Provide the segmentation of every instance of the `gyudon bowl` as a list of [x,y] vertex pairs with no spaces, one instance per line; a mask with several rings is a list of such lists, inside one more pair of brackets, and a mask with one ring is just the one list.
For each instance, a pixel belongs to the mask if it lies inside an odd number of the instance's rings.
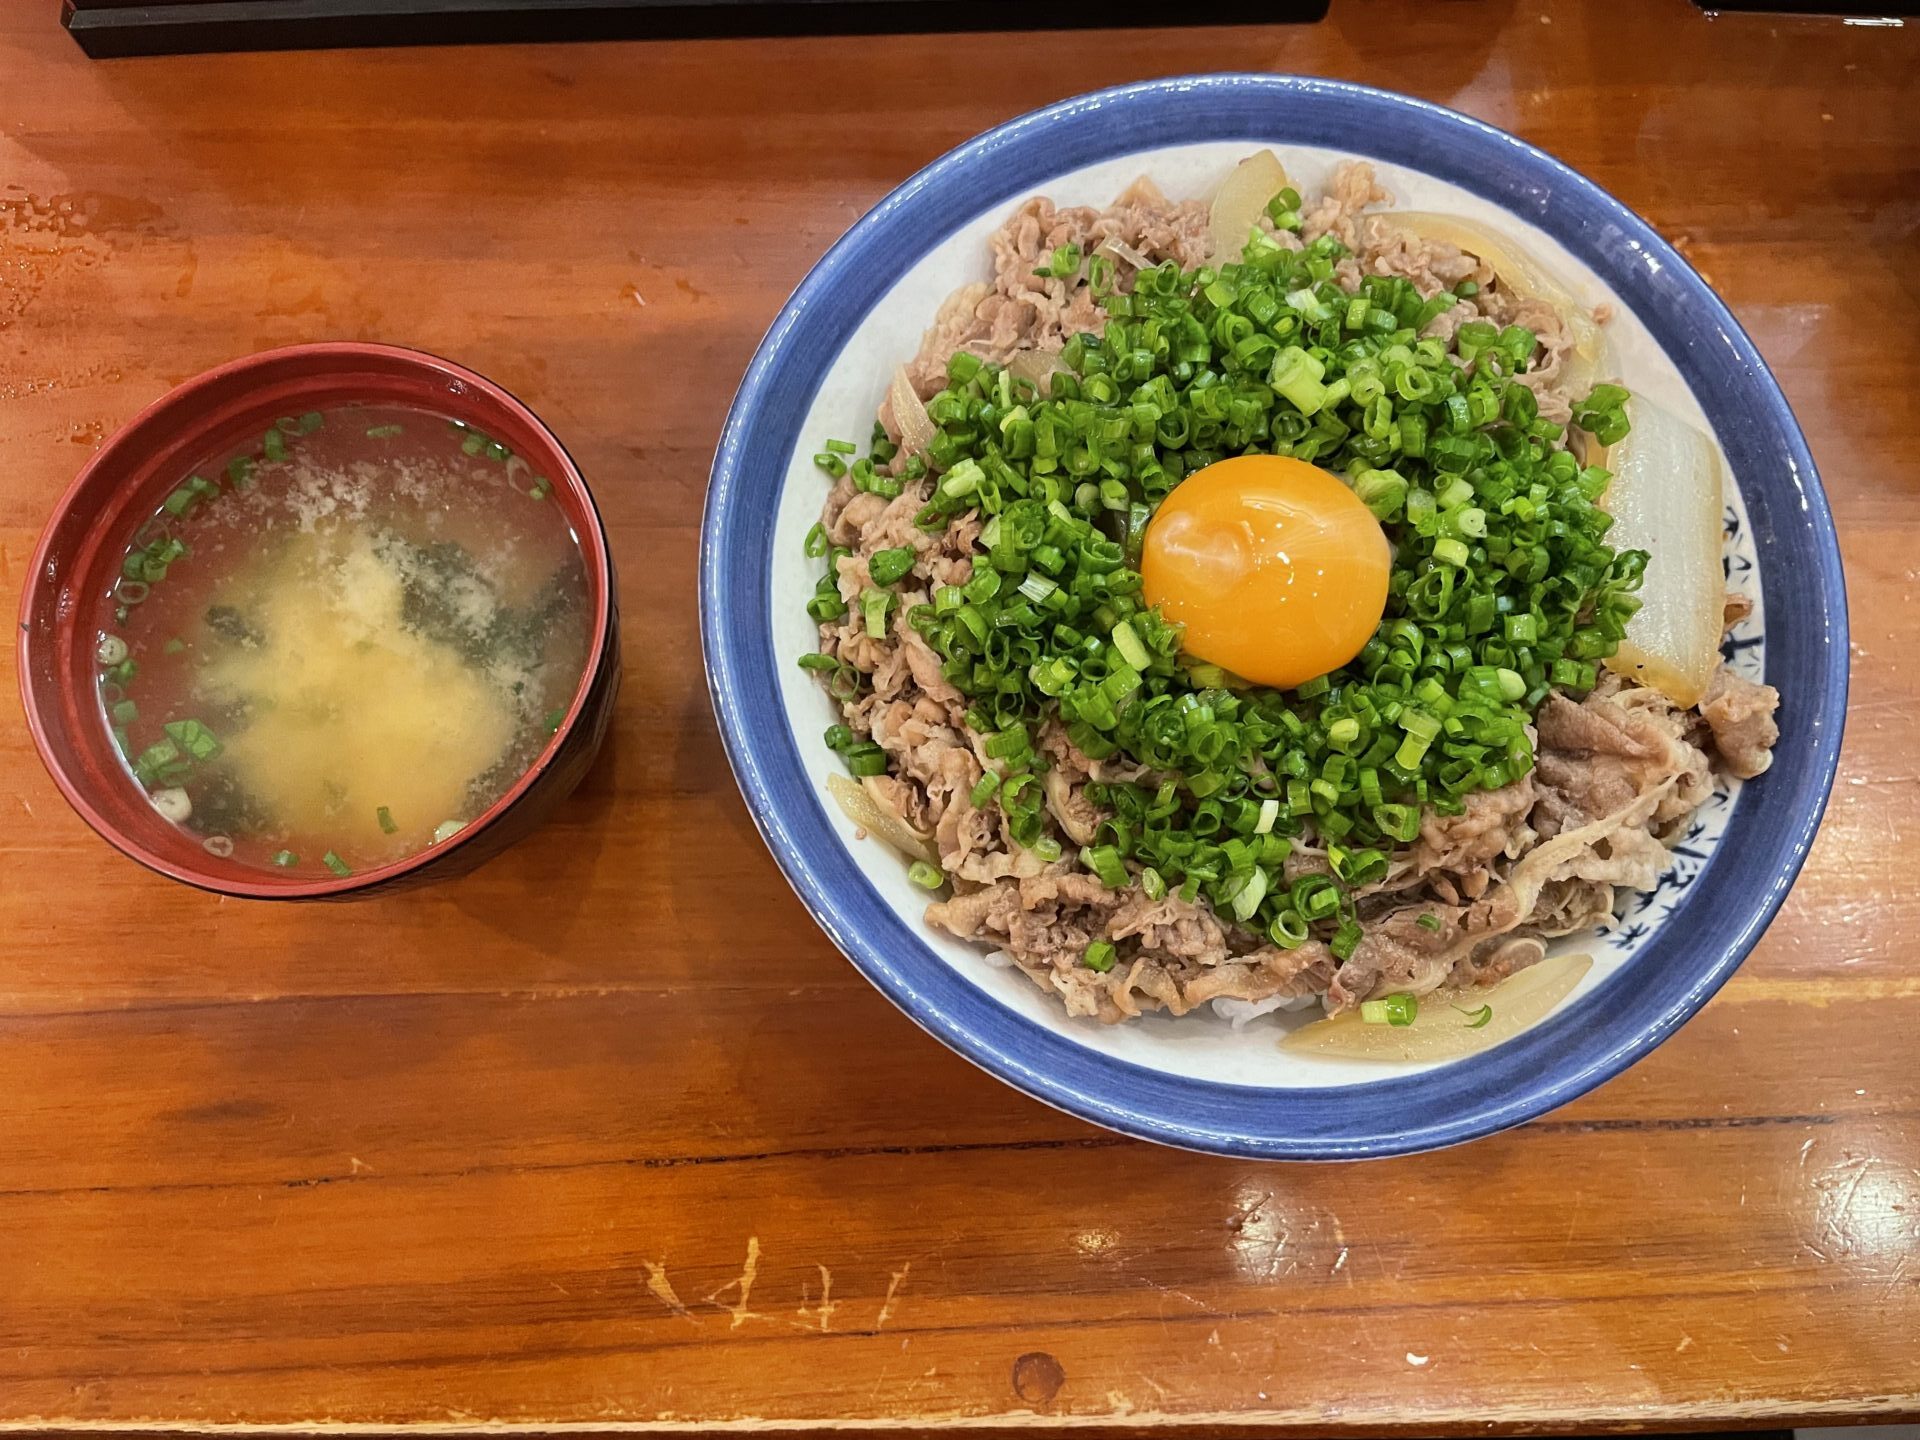
[[[772,327],[742,386],[716,460],[705,520],[701,604],[710,684],[734,771],[774,855],[822,927],[875,984],[924,1027],[1007,1082],[1098,1124],[1187,1147],[1256,1156],[1326,1158],[1404,1153],[1472,1138],[1535,1116],[1613,1075],[1675,1030],[1731,973],[1776,911],[1802,862],[1831,785],[1847,683],[1843,585],[1829,516],[1805,443],[1763,362],[1720,301],[1644,222],[1574,172],[1502,132],[1421,102],[1350,85],[1282,77],[1224,76],[1159,82],[1077,99],[1011,122],[944,157],[889,196],[825,256]],[[1077,971],[1066,985],[992,931],[926,923],[932,882],[831,798],[865,734],[821,736],[852,717],[799,659],[858,637],[833,638],[807,609],[822,580],[821,514],[836,470],[858,460],[821,447],[829,437],[866,438],[884,404],[894,436],[907,401],[889,388],[950,293],[995,276],[988,241],[1022,200],[1042,194],[1059,206],[1106,206],[1143,175],[1171,200],[1211,198],[1250,151],[1273,151],[1306,205],[1329,192],[1346,161],[1365,160],[1397,209],[1445,216],[1501,234],[1561,280],[1584,313],[1606,317],[1606,371],[1649,409],[1704,437],[1723,473],[1721,526],[1727,590],[1741,598],[1725,645],[1727,686],[1771,685],[1781,696],[1771,768],[1753,784],[1701,765],[1685,813],[1660,827],[1658,877],[1616,891],[1614,912],[1550,945],[1592,957],[1523,1032],[1454,1059],[1313,1052],[1282,1040],[1342,1001],[1288,996],[1289,1005],[1170,1005],[1115,1025],[1068,1011],[1073,991],[1113,986]],[[1594,682],[1575,667],[1553,672],[1581,697]],[[1112,955],[1097,939],[1082,963],[1097,971]]]

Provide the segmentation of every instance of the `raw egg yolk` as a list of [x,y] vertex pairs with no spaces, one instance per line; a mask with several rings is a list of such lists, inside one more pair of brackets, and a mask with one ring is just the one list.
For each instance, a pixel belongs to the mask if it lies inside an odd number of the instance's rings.
[[1338,478],[1303,461],[1277,456],[1249,455],[1219,461],[1195,472],[1172,490],[1145,530],[1141,567],[1146,601],[1185,628],[1184,651],[1257,684],[1290,689],[1342,666],[1360,652],[1382,619],[1388,588],[1392,548],[1369,509]]

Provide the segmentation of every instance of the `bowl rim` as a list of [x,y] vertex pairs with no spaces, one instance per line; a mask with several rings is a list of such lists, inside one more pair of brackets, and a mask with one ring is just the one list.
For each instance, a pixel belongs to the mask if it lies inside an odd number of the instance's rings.
[[[203,891],[242,899],[289,900],[336,898],[381,888],[442,862],[481,836],[520,802],[551,767],[581,720],[596,677],[606,662],[609,623],[614,612],[612,558],[602,516],[580,469],[562,442],[529,406],[499,384],[456,362],[424,350],[376,342],[315,341],[277,347],[240,356],[199,373],[165,391],[120,425],[87,460],[55,502],[36,542],[18,609],[16,672],[20,698],[36,753],[68,804],[102,838],[122,854],[150,870]],[[29,626],[47,590],[49,554],[60,526],[97,473],[124,461],[137,433],[203,393],[238,377],[303,360],[321,360],[345,363],[375,358],[452,380],[505,408],[547,444],[562,462],[552,482],[565,485],[580,503],[587,533],[580,536],[583,554],[591,544],[590,576],[595,575],[592,644],[564,719],[524,774],[495,802],[448,840],[395,862],[342,877],[308,878],[282,883],[229,880],[178,863],[138,843],[104,816],[53,750],[41,712],[59,698],[35,679],[30,663]]]
[[[1187,1149],[1247,1158],[1348,1159],[1413,1153],[1468,1141],[1533,1119],[1617,1075],[1676,1031],[1726,982],[1779,910],[1810,849],[1832,788],[1844,727],[1848,682],[1847,605],[1837,537],[1811,452],[1776,380],[1726,305],[1653,227],[1594,182],[1514,135],[1441,105],[1350,82],[1289,75],[1225,74],[1165,78],[1088,93],[1019,116],[958,145],[897,186],[844,234],[802,279],[765,335],[740,383],[716,453],[702,525],[700,624],[710,692],[727,756],[755,824],[804,906],[855,967],[923,1029],[1003,1081],[1060,1110],[1117,1132]],[[1324,108],[1336,129],[1343,111],[1419,136],[1406,147],[1438,141],[1525,176],[1531,214],[1457,164],[1391,160],[1442,177],[1540,225],[1617,288],[1635,262],[1675,289],[1673,314],[1694,324],[1682,343],[1654,337],[1698,394],[1705,363],[1731,370],[1733,390],[1776,429],[1796,519],[1786,538],[1811,550],[1818,635],[1801,637],[1816,690],[1796,695],[1783,719],[1804,735],[1765,807],[1778,826],[1744,848],[1739,862],[1758,869],[1756,901],[1740,900],[1725,917],[1703,915],[1693,893],[1642,947],[1653,948],[1690,907],[1724,937],[1692,948],[1678,980],[1661,974],[1657,1004],[1638,994],[1583,1030],[1569,1020],[1591,1009],[1593,994],[1487,1054],[1416,1075],[1314,1089],[1237,1085],[1156,1071],[1096,1052],[1010,1009],[957,974],[874,893],[837,840],[826,850],[802,842],[795,828],[818,829],[823,801],[792,785],[784,761],[798,769],[797,739],[775,695],[773,721],[765,713],[771,622],[743,599],[763,594],[772,538],[755,550],[731,538],[756,519],[744,513],[745,473],[765,432],[802,419],[819,381],[792,382],[801,326],[829,323],[840,346],[886,288],[842,320],[821,320],[853,275],[894,232],[920,220],[926,238],[897,244],[892,273],[899,273],[955,228],[913,214],[972,184],[971,198],[956,202],[968,215],[1044,184],[1044,178],[984,192],[978,170],[1041,145],[1043,137],[1097,126],[1123,138],[1091,141],[1046,172],[1059,175],[1102,159],[1205,140],[1270,140],[1286,121],[1192,134],[1178,128],[1177,107],[1192,101]],[[1368,1111],[1392,1106],[1414,1083],[1451,1091],[1461,1108],[1417,1125],[1354,1123]],[[1302,137],[1298,143],[1389,157],[1400,140],[1365,146]],[[1590,236],[1569,231],[1584,219],[1618,238],[1605,257]],[[1126,143],[1135,112],[1153,117],[1153,139]],[[1709,866],[1730,874],[1731,847],[1721,845]],[[783,477],[793,451],[783,443],[773,463]],[[1259,1124],[1234,1110],[1266,1104]],[[1631,966],[1593,992],[1617,991]],[[1737,810],[1760,809],[1749,786]]]

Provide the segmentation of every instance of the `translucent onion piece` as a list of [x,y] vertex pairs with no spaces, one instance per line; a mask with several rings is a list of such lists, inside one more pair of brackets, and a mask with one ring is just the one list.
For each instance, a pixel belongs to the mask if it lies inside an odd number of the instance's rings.
[[1636,393],[1626,404],[1631,433],[1603,454],[1594,447],[1589,459],[1615,472],[1602,504],[1615,518],[1606,542],[1617,549],[1643,549],[1650,555],[1641,592],[1642,608],[1629,620],[1624,641],[1607,667],[1655,690],[1685,709],[1699,704],[1719,663],[1725,594],[1723,567],[1723,466],[1717,444],[1697,428]]
[[828,775],[828,790],[841,810],[852,823],[889,846],[908,859],[937,863],[937,859],[926,839],[889,808],[880,804],[860,781],[839,772]]
[[1016,378],[1029,381],[1042,396],[1048,395],[1052,376],[1068,371],[1059,349],[1029,349],[1015,352],[1007,361],[1006,367]]
[[1572,343],[1564,362],[1562,389],[1577,402],[1605,371],[1606,349],[1604,333],[1589,309],[1577,300],[1568,285],[1508,237],[1472,219],[1432,213],[1388,211],[1374,217],[1380,222],[1421,239],[1449,244],[1487,264],[1507,292],[1519,298],[1536,300],[1552,305],[1562,317]]
[[935,428],[924,405],[918,396],[909,378],[906,368],[902,366],[896,372],[889,390],[889,399],[894,422],[899,431],[899,444],[902,451],[909,455],[924,453],[935,433]]
[[1241,161],[1222,184],[1212,203],[1209,225],[1214,259],[1238,260],[1247,243],[1251,230],[1271,199],[1290,183],[1282,164],[1271,149],[1263,149]]
[[[1494,987],[1434,992],[1420,998],[1418,1014],[1411,1025],[1368,1024],[1354,1011],[1310,1024],[1289,1034],[1280,1044],[1286,1051],[1332,1058],[1408,1062],[1449,1061],[1485,1051],[1537,1024],[1560,1004],[1592,966],[1590,954],[1552,955]],[[1483,1006],[1491,1006],[1491,1018],[1477,1029],[1471,1023]]]
[[1136,271],[1140,271],[1153,268],[1155,263],[1151,258],[1124,242],[1114,237],[1107,237],[1091,252],[1126,264]]

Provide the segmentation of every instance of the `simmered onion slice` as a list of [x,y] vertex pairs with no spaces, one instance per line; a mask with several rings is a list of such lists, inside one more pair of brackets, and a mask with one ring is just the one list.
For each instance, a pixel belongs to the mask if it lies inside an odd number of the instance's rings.
[[1606,542],[1618,550],[1641,549],[1650,554],[1640,595],[1643,607],[1630,619],[1620,651],[1606,662],[1610,669],[1656,690],[1684,709],[1699,704],[1720,661],[1725,585],[1723,566],[1723,469],[1718,447],[1709,436],[1637,393],[1625,403],[1631,431],[1604,453],[1590,446],[1590,460],[1613,471],[1614,477],[1601,503],[1615,518]]
[[[1485,1051],[1533,1026],[1554,1010],[1592,966],[1590,954],[1551,955],[1494,987],[1457,992],[1437,991],[1419,998],[1419,1010],[1412,1024],[1404,1026],[1364,1022],[1357,1010],[1310,1024],[1289,1034],[1280,1044],[1288,1051],[1341,1059],[1426,1062],[1451,1060]],[[1476,1028],[1483,1007],[1490,1007],[1492,1015]]]
[[1222,184],[1212,203],[1209,226],[1212,239],[1212,253],[1215,260],[1238,260],[1258,219],[1264,212],[1269,201],[1290,183],[1283,166],[1272,150],[1264,149],[1241,161]]
[[937,859],[928,838],[918,833],[901,817],[879,803],[860,781],[835,771],[828,776],[828,789],[841,810],[851,822],[909,859],[935,863]]

